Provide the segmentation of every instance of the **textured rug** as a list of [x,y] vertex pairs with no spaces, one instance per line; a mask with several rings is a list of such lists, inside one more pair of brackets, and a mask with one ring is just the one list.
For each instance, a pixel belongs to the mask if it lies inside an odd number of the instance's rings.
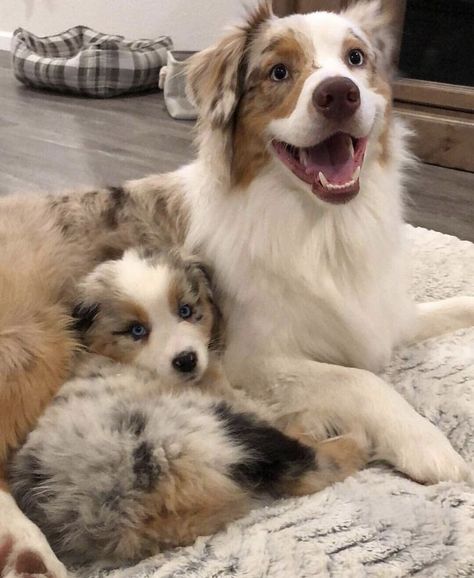
[[[433,578],[474,577],[474,491],[463,484],[445,483],[427,487],[419,485],[381,466],[370,468],[312,497],[282,500],[256,510],[218,535],[201,538],[191,547],[175,550],[147,560],[132,568],[100,572],[116,578],[215,578],[219,577],[264,578],[342,577],[346,578],[420,576]],[[443,430],[457,450],[469,461],[474,461],[474,329],[460,331],[398,351],[384,375],[420,412]],[[414,264],[412,289],[416,300],[433,300],[460,294],[474,294],[474,245],[446,235],[407,226]]]

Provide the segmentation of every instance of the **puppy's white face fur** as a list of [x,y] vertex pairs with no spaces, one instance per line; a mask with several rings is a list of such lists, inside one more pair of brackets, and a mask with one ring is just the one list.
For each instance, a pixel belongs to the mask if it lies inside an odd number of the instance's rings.
[[207,368],[209,356],[208,350],[215,340],[216,318],[217,313],[211,297],[207,280],[200,267],[195,263],[181,261],[178,257],[169,258],[163,255],[152,257],[144,257],[135,251],[127,251],[121,260],[107,262],[99,266],[86,278],[81,287],[82,295],[81,305],[76,309],[77,325],[89,350],[124,363],[131,363],[153,370],[170,381],[198,380]]
[[[390,41],[376,3],[363,4],[343,14],[320,12],[277,19],[272,15],[267,5],[263,2],[249,18],[248,22],[214,47],[196,56],[190,70],[190,91],[203,114],[209,118],[214,127],[232,125],[232,175],[234,184],[246,187],[260,174],[271,169],[289,181],[288,188],[301,188],[319,201],[334,204],[346,203],[357,195],[365,157],[387,155],[386,144],[389,121],[385,112],[390,108],[391,92],[387,77]],[[241,77],[241,86],[235,79]]]
[[[208,359],[208,342],[199,327],[202,313],[197,310],[198,306],[196,299],[186,294],[187,287],[179,288],[175,273],[168,264],[160,264],[152,265],[141,259],[134,253],[127,253],[124,258],[116,263],[116,281],[118,290],[144,310],[148,317],[143,325],[148,332],[148,336],[141,341],[141,346],[134,360],[136,364],[153,369],[169,378],[186,375],[178,373],[173,367],[173,360],[183,353],[194,352],[197,357],[196,371],[189,372],[189,376],[199,378],[207,367]],[[192,308],[191,317],[184,319],[180,315],[180,309],[183,305]]]

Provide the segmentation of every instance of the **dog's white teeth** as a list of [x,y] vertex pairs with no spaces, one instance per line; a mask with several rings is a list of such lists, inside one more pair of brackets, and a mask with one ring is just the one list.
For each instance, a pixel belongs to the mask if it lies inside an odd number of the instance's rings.
[[324,174],[325,173],[319,172],[318,177],[321,184],[324,188],[330,188],[331,186]]
[[318,177],[321,184],[326,190],[335,191],[347,188],[349,186],[354,185],[358,178],[360,173],[360,167],[358,167],[354,172],[353,176],[351,180],[345,183],[341,184],[334,184],[330,183],[322,172],[319,172]]

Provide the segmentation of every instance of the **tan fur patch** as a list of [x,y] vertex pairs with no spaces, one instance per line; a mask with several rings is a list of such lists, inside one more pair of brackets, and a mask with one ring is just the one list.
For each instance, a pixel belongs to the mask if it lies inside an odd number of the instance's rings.
[[171,280],[168,289],[168,302],[170,311],[174,312],[178,311],[179,306],[182,301],[183,297],[183,291],[182,284],[179,280],[175,275]]
[[142,527],[137,532],[140,540],[150,545],[150,555],[160,549],[191,544],[198,536],[212,534],[223,528],[228,523],[248,513],[251,503],[248,493],[227,477],[208,467],[197,468],[193,460],[184,454],[182,459],[174,460],[171,470],[160,479],[157,491],[144,498],[144,510],[147,514],[143,521]]
[[342,15],[355,22],[371,41],[382,61],[380,64],[386,70],[392,66],[393,36],[390,28],[393,23],[393,19],[396,11],[382,8],[381,2],[351,2],[346,10],[342,11]]
[[1,536],[2,542],[0,542],[0,575],[3,575],[3,571],[7,565],[8,559],[13,548],[13,538],[10,536]]
[[285,493],[298,496],[314,493],[321,490],[331,484],[343,480],[365,466],[368,460],[368,456],[365,450],[350,436],[341,436],[323,441],[318,441],[310,435],[302,432],[297,425],[293,424],[284,429],[286,434],[313,448],[316,452],[315,469],[295,479],[286,480],[280,489]]
[[[312,52],[309,46],[305,46],[299,38],[289,32],[285,36],[273,39],[263,51],[260,63],[250,74],[237,112],[233,144],[232,179],[235,186],[246,187],[269,160],[265,135],[265,129],[272,120],[289,116],[295,107],[305,81],[313,69]],[[270,77],[272,67],[280,63],[285,64],[289,70],[290,77],[280,82],[273,81]]]
[[68,329],[69,319],[65,305],[71,297],[74,281],[87,267],[88,250],[84,251],[83,255],[76,255],[69,243],[65,242],[44,204],[30,199],[27,204],[17,200],[1,200],[0,217],[0,303],[5,304],[0,307],[0,467],[7,459],[10,452],[22,442],[53,395],[68,375],[74,352],[77,344]]
[[350,33],[345,39],[342,47],[341,58],[344,63],[348,63],[348,55],[350,51],[356,49],[360,49],[363,53],[365,57],[364,68],[367,68],[372,75],[375,70],[375,65],[371,50],[365,41],[361,38],[353,33]]
[[377,62],[377,56],[369,47],[366,42],[352,33],[344,40],[341,57],[346,63],[349,51],[353,49],[361,49],[365,56],[365,63],[364,67],[367,71],[369,85],[373,90],[384,98],[387,103],[384,118],[383,129],[379,137],[380,151],[380,160],[383,164],[386,163],[389,157],[389,148],[390,128],[392,108],[392,92],[390,83],[384,71],[380,70],[380,63]]
[[380,154],[380,161],[382,164],[386,164],[390,157],[390,134],[393,110],[392,89],[388,80],[378,73],[374,78],[372,85],[373,89],[386,100],[386,105],[383,122],[383,128],[379,136]]
[[[369,84],[377,93],[384,97],[387,103],[384,119],[384,126],[379,138],[380,150],[380,163],[385,164],[390,156],[390,131],[392,111],[392,93],[390,80],[393,66],[393,49],[394,43],[392,34],[390,29],[392,22],[393,15],[390,10],[382,10],[379,2],[353,3],[342,14],[358,24],[370,40],[375,52],[368,61]],[[343,50],[348,50],[352,38],[348,37]],[[355,38],[362,49],[361,39]]]
[[236,29],[233,33],[226,36],[217,47],[213,47],[199,53],[191,59],[189,68],[188,83],[192,97],[201,114],[201,118],[205,121],[210,121],[212,128],[217,129],[225,127],[229,121],[236,104],[238,84],[238,71],[244,50],[247,37],[246,32],[241,29]]
[[16,560],[15,567],[17,574],[29,576],[30,575],[48,575],[47,569],[43,561],[37,553],[30,550],[25,550],[19,554]]
[[340,436],[338,437],[329,439],[319,443],[317,447],[317,458],[322,467],[324,463],[328,470],[334,473],[334,482],[337,479],[343,479],[362,468],[367,462],[368,458],[366,451],[350,436]]
[[248,13],[245,24],[234,29],[215,45],[197,54],[190,59],[188,69],[188,88],[192,99],[195,103],[199,111],[200,121],[205,124],[209,123],[213,129],[227,129],[239,99],[241,90],[241,79],[246,49],[254,33],[268,20],[272,17],[271,0],[264,0]]
[[31,320],[25,319],[22,324],[18,324],[15,331],[3,336],[8,342],[0,338],[2,349],[0,353],[0,364],[3,370],[9,368],[8,372],[0,377],[0,419],[1,427],[0,450],[0,462],[6,460],[10,451],[21,444],[51,398],[68,375],[75,349],[77,345],[68,330],[69,319],[62,308],[57,304],[41,306],[38,302],[38,310],[32,313]]
[[145,343],[135,341],[128,335],[123,334],[132,323],[138,322],[146,327],[150,327],[150,322],[147,312],[138,304],[131,301],[126,297],[113,292],[114,287],[111,285],[108,292],[105,285],[103,298],[98,296],[100,309],[96,320],[84,337],[84,341],[90,352],[106,356],[118,362],[131,363]]

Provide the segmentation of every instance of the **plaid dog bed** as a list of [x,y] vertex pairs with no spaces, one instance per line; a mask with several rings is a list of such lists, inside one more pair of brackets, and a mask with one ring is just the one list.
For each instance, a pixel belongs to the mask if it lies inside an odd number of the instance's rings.
[[27,85],[83,95],[104,98],[158,86],[160,68],[166,63],[168,49],[172,49],[172,40],[164,35],[154,40],[125,41],[123,36],[102,34],[84,26],[76,26],[58,35],[46,37],[38,37],[22,28],[16,29],[12,41],[12,63],[16,78]]

